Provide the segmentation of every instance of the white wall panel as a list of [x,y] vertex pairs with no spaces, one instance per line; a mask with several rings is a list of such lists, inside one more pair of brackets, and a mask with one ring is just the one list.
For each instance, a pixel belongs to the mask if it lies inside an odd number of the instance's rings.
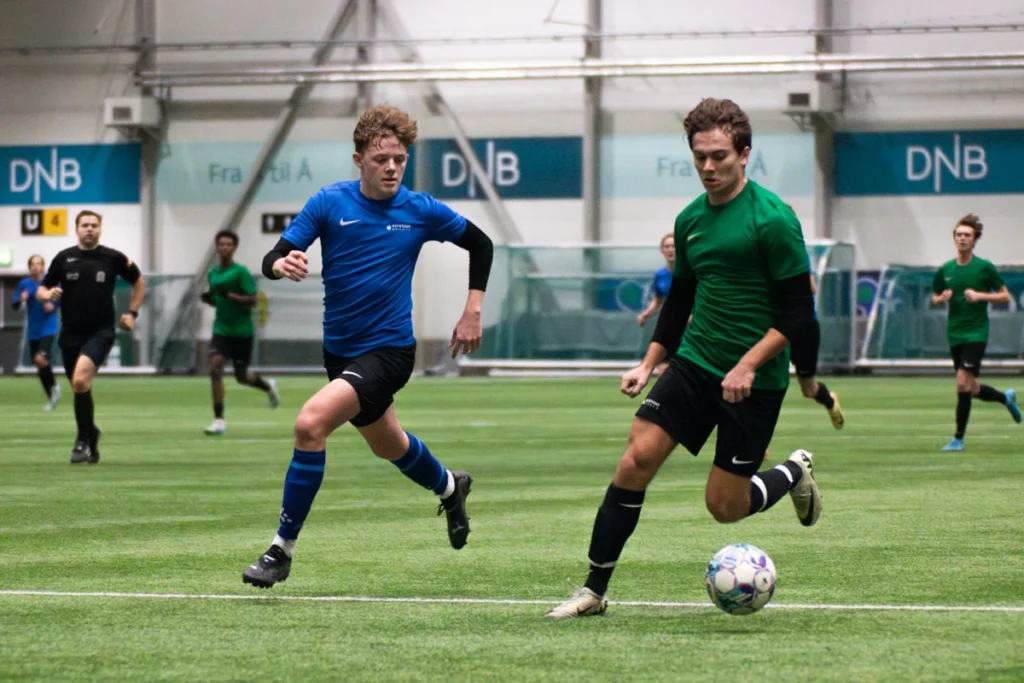
[[1024,238],[1020,218],[1024,213],[1024,195],[963,195],[949,196],[842,197],[835,200],[835,230],[837,239],[847,239],[857,242],[859,267],[879,268],[888,263],[904,263],[914,265],[932,265],[941,263],[955,256],[951,233],[958,219],[969,212],[980,216],[985,227],[982,240],[978,244],[977,253],[999,264],[1024,264]]
[[103,216],[101,243],[123,252],[146,268],[140,208],[136,205],[66,205],[58,208],[67,208],[68,223],[67,236],[22,236],[21,231],[21,207],[0,206],[0,245],[14,249],[14,267],[19,270],[24,269],[31,254],[40,254],[49,262],[56,253],[77,243],[74,230],[74,216],[83,209],[95,211]]

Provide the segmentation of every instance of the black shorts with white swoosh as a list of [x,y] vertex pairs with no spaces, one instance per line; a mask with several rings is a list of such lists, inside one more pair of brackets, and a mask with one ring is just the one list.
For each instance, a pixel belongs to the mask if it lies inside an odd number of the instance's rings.
[[383,347],[374,349],[354,358],[345,358],[323,350],[324,364],[329,380],[341,379],[352,385],[360,401],[360,411],[350,422],[357,427],[369,426],[382,417],[393,401],[394,396],[408,381],[414,369],[416,344],[405,347]]
[[963,369],[976,377],[980,375],[983,360],[987,345],[985,342],[967,342],[961,344],[955,345],[950,348],[952,359],[956,370]]
[[759,469],[775,428],[786,392],[760,389],[753,389],[750,396],[738,404],[724,401],[720,378],[680,356],[674,356],[667,371],[659,378],[636,413],[637,417],[657,425],[694,455],[698,454],[716,426],[718,431],[714,464],[727,472],[746,477],[753,476]]

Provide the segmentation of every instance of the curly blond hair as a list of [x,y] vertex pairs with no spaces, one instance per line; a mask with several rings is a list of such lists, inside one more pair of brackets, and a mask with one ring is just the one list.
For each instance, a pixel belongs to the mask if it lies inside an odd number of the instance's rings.
[[407,148],[415,142],[417,135],[417,123],[405,111],[389,105],[379,105],[363,111],[353,133],[353,139],[356,153],[363,154],[370,145],[392,135],[396,136],[401,144]]

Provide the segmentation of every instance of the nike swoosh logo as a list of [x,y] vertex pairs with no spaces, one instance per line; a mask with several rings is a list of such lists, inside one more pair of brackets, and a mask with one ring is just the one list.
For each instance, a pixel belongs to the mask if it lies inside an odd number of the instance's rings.
[[356,223],[360,222],[360,219],[353,220],[349,221],[345,221],[344,219],[340,219],[339,222],[340,226],[347,226]]
[[357,373],[349,371],[343,371],[342,375],[350,375],[363,379],[363,377]]
[[696,234],[692,234],[687,237],[687,242],[691,241],[700,235],[700,233],[694,233]]
[[747,461],[739,460],[734,456],[733,455],[732,462],[735,465],[742,465],[751,464],[755,461],[751,460]]

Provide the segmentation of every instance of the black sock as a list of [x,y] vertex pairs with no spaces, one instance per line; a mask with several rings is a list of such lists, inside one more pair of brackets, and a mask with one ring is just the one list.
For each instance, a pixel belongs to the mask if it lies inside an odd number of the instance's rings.
[[1006,398],[1003,392],[1001,392],[989,385],[982,384],[980,387],[980,391],[977,397],[979,400],[989,402],[996,402],[1005,405],[1006,403]]
[[788,493],[800,480],[803,475],[803,470],[797,463],[787,460],[775,467],[758,473],[751,478],[751,506],[749,516],[764,511],[770,508]]
[[620,488],[612,484],[608,488],[603,502],[599,509],[595,520],[589,552],[590,570],[585,586],[599,595],[604,595],[618,559],[628,539],[637,525],[645,495],[644,491],[635,492]]
[[814,398],[814,400],[828,409],[831,410],[834,405],[834,401],[827,387],[824,383],[819,381],[818,384],[818,390]]
[[51,365],[46,365],[38,369],[38,375],[45,392],[48,397],[51,395],[52,389],[55,383],[55,379]]
[[963,440],[971,408],[971,395],[968,391],[963,393],[958,393],[958,400],[956,410],[956,429],[955,438]]
[[269,392],[270,388],[269,384],[259,375],[257,374],[251,382],[249,382],[249,386],[259,389],[265,392]]
[[215,419],[223,419],[224,405],[221,401],[220,403],[214,403],[214,407]]
[[95,427],[94,424],[94,406],[91,391],[81,393],[75,393],[74,398],[74,409],[78,433],[77,440],[88,442],[92,441]]

